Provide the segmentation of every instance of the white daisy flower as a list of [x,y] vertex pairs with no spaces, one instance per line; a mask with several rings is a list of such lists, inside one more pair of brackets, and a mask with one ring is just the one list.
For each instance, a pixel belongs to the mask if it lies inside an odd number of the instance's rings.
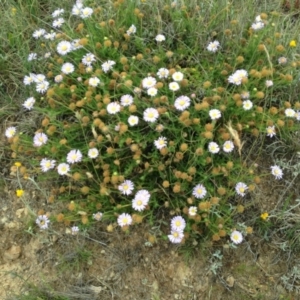
[[86,8],[82,8],[80,13],[80,17],[83,19],[87,18],[91,16],[93,12],[93,9],[89,7],[84,7]]
[[102,219],[103,215],[103,213],[99,212],[93,214],[93,219],[97,221],[100,221]]
[[300,111],[296,111],[295,113],[295,117],[299,122],[300,120]]
[[148,77],[147,77],[142,80],[142,84],[143,88],[148,89],[155,86],[156,82],[157,82],[155,78],[150,76]]
[[83,45],[80,44],[80,39],[77,39],[73,40],[71,44],[72,48],[71,50],[77,50],[83,48]]
[[128,118],[128,122],[130,126],[134,126],[138,124],[139,120],[140,119],[136,116],[132,115]]
[[117,221],[119,226],[122,227],[129,225],[133,224],[132,223],[132,218],[128,213],[124,213],[120,215],[119,214]]
[[38,29],[34,31],[32,36],[36,39],[37,39],[43,36],[46,32],[44,29]]
[[249,99],[250,95],[251,94],[247,91],[243,91],[240,95],[242,99],[246,100]]
[[118,186],[119,191],[121,191],[121,193],[125,195],[129,195],[132,194],[133,188],[134,190],[134,185],[132,181],[128,180],[125,180],[123,183]]
[[259,21],[260,22],[256,22],[251,25],[251,28],[256,31],[261,29],[265,26],[263,22]]
[[73,235],[77,235],[79,231],[79,227],[78,226],[75,226],[71,227],[71,234]]
[[39,147],[47,143],[48,139],[47,135],[44,133],[36,133],[33,139],[33,142],[34,146]]
[[265,84],[267,86],[265,87],[269,87],[273,86],[273,81],[271,80],[266,80]]
[[59,19],[54,20],[52,24],[53,27],[58,28],[59,28],[64,24],[65,20],[63,18],[59,18]]
[[209,111],[209,115],[212,120],[216,120],[220,118],[221,116],[221,111],[217,109],[212,109]]
[[49,86],[49,82],[45,81],[44,82],[38,83],[36,86],[36,91],[40,93],[44,93],[48,90]]
[[46,81],[46,76],[43,74],[35,74],[33,78],[35,83],[41,83],[45,81]]
[[180,87],[178,83],[176,82],[170,82],[169,85],[169,89],[172,91],[176,91],[180,89]]
[[166,40],[165,36],[161,34],[158,34],[155,38],[156,41],[158,42],[162,42]]
[[70,74],[74,72],[75,68],[73,64],[71,63],[64,63],[61,68],[61,71],[65,74]]
[[16,127],[8,127],[5,132],[5,136],[8,138],[12,138],[16,133]]
[[194,197],[198,199],[202,199],[206,196],[207,192],[206,188],[201,184],[199,184],[197,185],[193,188],[193,193],[191,193],[195,196]]
[[26,75],[23,80],[24,85],[29,85],[34,82],[35,73],[34,75],[34,73],[30,73],[29,76]]
[[58,17],[62,14],[64,13],[64,9],[57,9],[52,13],[52,17],[54,18]]
[[130,106],[133,102],[133,97],[131,95],[127,94],[125,95],[123,95],[120,100],[122,106]]
[[61,55],[65,55],[70,52],[71,52],[73,48],[71,43],[67,41],[62,41],[58,43],[56,48],[57,52]]
[[137,192],[133,200],[132,201],[132,208],[138,211],[142,211],[145,209],[148,204],[150,197],[150,193],[146,190],[141,190]]
[[89,65],[91,66],[87,66],[85,70],[87,74],[88,73],[91,73],[93,70],[93,66]]
[[232,141],[228,140],[229,141],[225,141],[223,145],[223,151],[227,153],[229,153],[233,151],[234,147],[234,145]]
[[96,62],[96,58],[95,55],[91,53],[87,53],[82,59],[82,63],[87,66],[91,65],[95,60]]
[[77,2],[72,8],[72,15],[80,16],[79,15],[81,14],[81,10],[83,6],[83,4],[79,2]]
[[253,105],[252,101],[248,100],[244,100],[246,101],[243,101],[243,109],[246,110],[250,110],[253,106]]
[[22,105],[22,106],[28,110],[31,110],[32,109],[35,102],[35,98],[33,97],[31,97],[27,99]]
[[238,182],[235,187],[235,189],[238,195],[242,196],[243,198],[245,195],[245,193],[248,188],[248,187],[245,183],[241,182]]
[[46,59],[50,57],[51,56],[51,52],[46,52],[44,55],[45,60]]
[[59,74],[60,75],[56,75],[54,78],[54,81],[57,83],[59,83],[63,81],[63,76]]
[[154,87],[152,87],[147,90],[147,94],[152,97],[157,95],[157,91],[159,91]]
[[188,212],[189,215],[191,216],[195,216],[197,213],[197,207],[195,206],[191,206],[193,207],[189,207]]
[[240,232],[236,230],[232,232],[230,236],[231,241],[235,244],[239,244],[243,241],[243,237],[241,233],[242,232]]
[[179,72],[174,72],[172,75],[172,79],[177,82],[182,81],[184,77],[183,73]]
[[169,70],[165,68],[160,68],[157,73],[157,75],[160,79],[164,78],[168,78],[169,74]]
[[92,159],[94,159],[98,157],[99,153],[98,149],[94,148],[90,148],[92,149],[89,149],[88,153],[88,157]]
[[240,85],[242,81],[241,82],[241,78],[235,74],[233,74],[229,76],[228,81],[228,82],[236,85]]
[[105,62],[101,65],[103,72],[107,73],[108,71],[112,69],[112,67],[117,63],[113,62],[115,61],[109,60]]
[[183,95],[177,98],[176,99],[174,103],[174,105],[177,110],[183,111],[190,106],[191,100],[189,97]]
[[269,126],[266,128],[267,136],[268,136],[272,138],[272,137],[276,135],[276,133],[275,126]]
[[211,52],[215,52],[219,49],[220,45],[220,43],[216,40],[214,41],[209,43],[207,47],[207,50]]
[[283,175],[283,173],[282,169],[278,166],[274,165],[275,166],[271,166],[271,171],[272,175],[276,176],[275,177],[275,179],[282,179]]
[[180,216],[176,216],[172,218],[171,223],[171,229],[173,230],[180,231],[184,231],[184,230],[186,226],[186,222],[184,218]]
[[119,112],[121,108],[121,106],[116,102],[112,102],[108,104],[106,110],[107,108],[107,112],[110,114],[115,114]]
[[148,122],[152,123],[156,121],[159,116],[159,115],[158,111],[154,108],[147,108],[143,113],[143,119],[147,122]]
[[171,243],[172,243],[176,244],[181,243],[182,239],[183,239],[184,235],[182,231],[172,230],[170,234],[168,236],[169,239]]
[[136,26],[132,24],[126,32],[128,35],[135,34],[136,32]]
[[287,108],[286,110],[285,108],[285,113],[286,117],[289,117],[294,118],[295,116],[295,110],[291,109],[292,108]]
[[248,74],[246,70],[240,69],[242,70],[238,70],[231,75],[229,76],[228,81],[228,82],[233,84],[236,85],[241,85],[243,79],[248,77]]
[[48,40],[54,40],[56,36],[56,33],[54,32],[50,32],[52,33],[46,33],[44,36],[45,39]]
[[38,59],[37,58],[37,53],[30,53],[28,56],[27,60],[30,61]]
[[281,64],[286,64],[287,62],[287,58],[285,57],[282,57],[278,58],[278,63]]
[[71,150],[67,155],[67,162],[71,164],[78,162],[81,162],[82,158],[82,154],[80,150]]
[[95,87],[97,87],[99,85],[100,81],[101,80],[97,77],[93,77],[89,79],[89,85]]
[[210,153],[215,154],[219,152],[220,150],[220,149],[217,143],[213,142],[210,142],[208,146],[208,149]]
[[167,147],[167,141],[166,137],[160,136],[162,137],[160,137],[156,140],[154,142],[155,147],[160,150],[160,149],[164,149],[162,148]]
[[164,126],[162,124],[158,124],[155,129],[155,131],[156,131],[160,133],[164,130]]
[[135,87],[134,89],[134,93],[138,95],[140,95],[142,91],[139,87]]
[[57,167],[58,174],[60,175],[64,175],[68,174],[69,170],[70,172],[70,168],[69,164],[64,163],[60,163]]
[[55,166],[56,161],[54,160],[52,160],[44,158],[44,159],[41,160],[40,165],[42,171],[45,172],[49,171],[49,170],[54,168]]
[[39,229],[47,229],[50,222],[50,221],[46,215],[39,215],[36,220],[36,224],[41,228]]
[[262,21],[261,16],[259,15],[255,17],[255,21],[257,22]]

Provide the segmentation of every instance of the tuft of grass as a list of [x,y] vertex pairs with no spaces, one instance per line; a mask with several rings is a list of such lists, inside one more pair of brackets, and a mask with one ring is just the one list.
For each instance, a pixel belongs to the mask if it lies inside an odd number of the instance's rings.
[[[251,10],[245,20],[239,19],[240,9],[226,1],[213,5],[204,2],[202,6],[185,3],[153,6],[148,3],[116,1],[103,8],[95,5],[86,8],[66,7],[62,14],[65,18],[62,26],[56,29],[55,20],[49,16],[39,23],[46,32],[56,32],[52,39],[30,38],[29,43],[38,58],[24,63],[26,80],[32,79],[35,83],[26,85],[29,98],[22,105],[30,120],[34,120],[34,134],[29,128],[30,123],[23,122],[15,135],[8,139],[13,157],[20,159],[25,155],[32,163],[23,172],[24,178],[39,177],[39,183],[54,180],[58,183],[48,198],[66,204],[65,209],[51,218],[69,226],[79,224],[82,229],[95,222],[95,214],[114,225],[117,220],[125,232],[132,221],[137,224],[147,219],[151,221],[162,207],[168,210],[170,216],[185,216],[185,234],[174,231],[164,237],[176,242],[201,235],[216,242],[229,235],[236,228],[245,236],[253,231],[242,222],[240,227],[233,219],[252,205],[244,205],[244,196],[249,197],[266,173],[260,173],[252,153],[260,154],[266,143],[275,136],[286,144],[297,129],[299,102],[291,96],[282,102],[282,94],[296,89],[298,62],[295,50],[297,43],[291,34],[293,23],[276,11],[258,14]],[[37,14],[39,10],[48,11],[51,7],[34,3],[19,8]],[[78,46],[66,51],[60,46],[71,42]],[[156,42],[157,33],[164,34],[164,41]],[[156,72],[162,68],[168,71],[167,77]],[[85,61],[85,56],[92,54],[90,62]],[[131,123],[130,118],[137,118],[138,123]],[[206,25],[202,28],[196,27],[199,22]],[[30,75],[30,69],[41,75]],[[122,97],[131,98],[128,105]],[[134,188],[136,195],[128,197]],[[73,14],[79,8],[78,16]]]
[[[0,54],[0,94],[3,105],[0,109],[3,133],[11,126],[16,127],[16,134],[7,138],[3,144],[6,162],[11,160],[12,172],[16,161],[22,162],[16,189],[25,189],[24,201],[28,199],[27,188],[39,191],[45,205],[33,208],[30,227],[35,227],[34,222],[37,215],[50,219],[50,227],[54,222],[75,235],[74,226],[83,231],[100,221],[106,223],[108,233],[119,227],[130,237],[130,226],[148,222],[151,226],[159,224],[159,233],[153,237],[176,242],[187,257],[191,257],[200,245],[235,247],[236,240],[231,237],[232,232],[239,231],[248,240],[254,229],[262,240],[281,239],[281,247],[293,251],[299,248],[298,229],[298,195],[294,192],[299,173],[299,166],[295,161],[295,153],[299,151],[299,67],[298,42],[299,20],[292,10],[283,12],[280,1],[272,3],[257,1],[251,5],[245,0],[236,3],[225,1],[124,1],[86,1],[85,5],[93,10],[88,18],[72,15],[70,3],[56,1],[19,1],[5,0],[0,5],[4,27],[0,34],[3,45]],[[257,198],[263,182],[284,185],[276,206],[269,205],[267,212]],[[79,247],[62,258],[62,268],[78,270],[90,260],[93,254]],[[64,25],[56,29],[51,14],[56,8],[63,8]],[[60,42],[74,42],[79,48],[62,55],[57,49]],[[32,33],[41,28],[55,33],[55,39],[34,38]],[[283,171],[283,179],[277,181],[272,177],[270,167],[275,165]],[[37,87],[40,82],[29,73],[45,75],[44,83],[50,84],[41,92]],[[134,255],[124,249],[122,268],[139,262],[126,257]],[[157,120],[149,121],[144,115],[150,107],[157,113]],[[181,217],[182,227],[175,233],[171,221],[175,217]],[[83,63],[83,57],[90,52],[95,56],[91,64]],[[134,101],[128,106],[120,101],[124,95],[130,95]],[[32,76],[36,81],[30,85],[24,85],[24,76]],[[34,106],[26,109],[25,99],[35,98]],[[44,134],[48,140],[33,142],[36,134]],[[167,68],[169,75],[164,78],[157,73],[160,68]],[[148,76],[156,80],[152,87],[144,83]],[[65,71],[64,63],[71,63],[75,70]],[[160,43],[156,41],[157,34],[163,34],[166,39]],[[59,168],[66,162],[70,169],[63,173]],[[220,262],[213,261],[213,270],[220,268]],[[37,59],[27,60],[31,53],[37,53]],[[263,28],[255,31],[253,24],[260,23]],[[139,119],[138,125],[128,119],[133,116]],[[178,84],[178,90],[172,90],[170,82]],[[106,61],[113,61],[113,65],[104,69]],[[48,159],[48,165],[40,165],[43,159]],[[92,149],[96,153],[93,157],[88,153]],[[214,41],[216,49],[209,48]],[[269,217],[260,217],[266,211]],[[114,103],[116,112],[110,108]]]

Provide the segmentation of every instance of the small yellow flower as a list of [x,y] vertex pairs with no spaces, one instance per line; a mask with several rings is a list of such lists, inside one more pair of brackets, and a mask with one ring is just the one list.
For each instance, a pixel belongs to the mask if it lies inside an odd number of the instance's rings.
[[17,167],[21,167],[22,166],[21,162],[16,162],[13,164]]
[[16,195],[17,197],[21,197],[24,193],[24,190],[20,189],[16,190]]
[[290,47],[296,47],[297,45],[297,44],[295,40],[291,40],[289,44]]
[[267,212],[263,212],[265,213],[262,213],[260,217],[261,217],[262,220],[266,221],[267,217],[268,219],[269,214]]
[[16,13],[16,9],[17,8],[13,7],[11,9],[11,14],[14,16]]

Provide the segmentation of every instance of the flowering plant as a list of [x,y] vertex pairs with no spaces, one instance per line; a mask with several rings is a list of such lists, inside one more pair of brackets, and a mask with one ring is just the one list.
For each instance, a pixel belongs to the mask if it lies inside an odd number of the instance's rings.
[[[70,10],[58,9],[52,13],[53,24],[33,31],[33,38],[45,44],[45,52],[29,56],[33,67],[39,56],[46,59],[44,74],[37,74],[30,70],[23,81],[30,94],[21,107],[25,114],[36,109],[42,117],[34,133],[21,134],[17,127],[7,127],[5,134],[16,156],[23,153],[33,159],[33,168],[26,176],[37,172],[41,181],[55,178],[59,184],[52,191],[51,198],[68,203],[58,219],[68,225],[80,224],[84,226],[100,220],[111,222],[125,229],[144,220],[151,220],[163,209],[167,208],[170,215],[170,229],[164,236],[174,243],[179,243],[190,236],[205,235],[216,241],[228,235],[235,244],[243,241],[242,233],[234,228],[233,221],[247,197],[260,182],[260,174],[254,161],[248,160],[248,147],[256,137],[260,136],[269,141],[278,138],[285,138],[297,128],[296,124],[300,119],[300,102],[278,100],[279,88],[293,86],[298,61],[293,61],[294,69],[285,70],[284,61],[294,60],[292,53],[282,56],[284,42],[268,19],[275,17],[264,13],[256,17],[254,22],[244,29],[246,37],[240,40],[233,20],[217,40],[203,39],[202,34],[190,32],[190,36],[178,45],[178,40],[167,31],[149,33],[146,29],[149,21],[142,12],[150,13],[151,9],[146,3],[136,7],[126,7],[125,1],[117,1],[113,7],[103,8],[94,5],[86,6],[83,1],[77,1]],[[164,12],[174,24],[183,16],[175,12],[172,7],[166,6]],[[195,58],[200,64],[181,59],[183,53],[190,54],[191,48],[200,53]],[[183,12],[189,13],[195,21],[202,14],[199,6],[195,9],[184,7]],[[277,180],[282,178],[283,172],[278,166],[271,166],[271,172]],[[48,219],[41,217],[36,223],[42,228],[48,227]],[[227,52],[234,43],[237,47],[233,55],[228,57]],[[270,31],[279,37],[275,43],[269,41]],[[119,11],[115,19],[108,18],[115,10]],[[78,227],[74,226],[72,232],[77,233]]]

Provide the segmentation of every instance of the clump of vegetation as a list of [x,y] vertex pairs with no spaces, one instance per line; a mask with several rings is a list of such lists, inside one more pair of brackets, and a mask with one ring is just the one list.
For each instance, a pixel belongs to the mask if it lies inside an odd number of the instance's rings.
[[[65,208],[54,216],[50,211],[40,210],[36,223],[42,229],[47,229],[52,220],[72,227],[72,233],[101,220],[109,222],[108,231],[113,230],[118,224],[125,232],[131,225],[153,221],[166,210],[170,216],[164,221],[170,222],[170,232],[165,235],[172,243],[181,243],[191,237],[204,236],[216,242],[229,236],[233,244],[239,244],[245,235],[252,233],[252,228],[235,222],[235,216],[247,211],[247,200],[263,177],[272,176],[279,181],[284,175],[284,170],[276,164],[270,165],[268,172],[261,172],[256,161],[262,148],[275,139],[289,142],[300,118],[300,104],[291,92],[297,83],[300,61],[296,55],[297,41],[282,30],[291,26],[278,12],[250,12],[248,22],[239,20],[237,10],[220,1],[219,5],[195,4],[193,0],[181,6],[178,2],[153,5],[147,1],[128,1],[120,0],[100,6],[91,1],[77,1],[72,7],[54,10],[45,20],[45,26],[34,31],[32,36],[36,42],[36,49],[29,53],[26,64],[28,68],[23,81],[28,97],[22,105],[23,114],[35,112],[39,115],[34,131],[13,126],[8,127],[5,133],[14,158],[23,163],[15,167],[26,180],[38,176],[38,181],[56,183],[46,202],[64,202]],[[256,218],[268,219],[267,212],[261,212]],[[41,74],[34,70],[45,69]],[[260,139],[259,145],[253,143]]]

